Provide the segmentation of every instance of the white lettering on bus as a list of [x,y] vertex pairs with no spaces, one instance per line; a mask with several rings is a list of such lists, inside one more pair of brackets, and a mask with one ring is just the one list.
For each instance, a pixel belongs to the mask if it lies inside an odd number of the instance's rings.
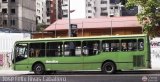
[[58,61],[56,60],[51,60],[53,61],[47,60],[46,59],[46,63],[58,63]]

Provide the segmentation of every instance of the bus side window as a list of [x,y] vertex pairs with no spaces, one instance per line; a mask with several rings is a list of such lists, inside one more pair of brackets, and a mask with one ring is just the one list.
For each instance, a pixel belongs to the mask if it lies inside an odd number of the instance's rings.
[[69,42],[69,55],[71,56],[75,56],[75,47],[76,49],[74,42]]
[[45,43],[30,43],[30,57],[44,57],[45,55]]
[[65,54],[63,55],[68,56],[80,56],[81,54],[81,42],[79,41],[71,41],[69,42],[65,42],[64,46],[65,48],[64,47],[64,52]]
[[69,43],[67,42],[66,42],[63,44],[64,50],[64,56],[69,56],[69,49],[70,51],[69,47]]
[[82,54],[87,56],[88,55],[94,55],[99,54],[100,46],[100,42],[98,41],[85,41],[82,43],[83,51],[82,49]]
[[115,52],[120,51],[120,45],[119,40],[106,40],[102,41],[102,48],[103,52]]
[[136,51],[137,49],[137,43],[135,42],[129,42],[128,45],[128,51]]
[[136,51],[137,49],[137,40],[135,39],[131,40],[128,42],[128,50],[131,51]]
[[121,51],[128,51],[127,47],[127,43],[123,42],[121,47]]
[[83,57],[84,56],[88,56],[90,52],[88,51],[90,50],[89,43],[88,41],[83,41],[82,44],[83,49],[82,52]]
[[137,40],[135,39],[123,39],[125,40],[121,40],[121,51],[133,51],[137,50]]
[[81,42],[80,41],[76,41],[75,44],[75,49],[76,47],[75,51],[75,55],[78,56],[80,56],[82,53],[81,49],[82,50]]
[[102,44],[102,48],[104,52],[109,52],[109,43],[105,42],[103,43]]
[[111,43],[111,50],[112,52],[116,52],[119,51],[120,47],[120,45],[119,40],[113,40]]
[[143,39],[139,39],[138,42],[138,48],[140,51],[144,50],[144,40]]
[[61,56],[62,54],[62,42],[48,42],[47,44],[46,55],[49,57]]

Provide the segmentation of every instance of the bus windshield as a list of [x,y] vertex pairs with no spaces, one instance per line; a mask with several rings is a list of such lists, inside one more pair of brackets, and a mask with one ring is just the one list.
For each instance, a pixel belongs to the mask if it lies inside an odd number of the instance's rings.
[[15,51],[15,62],[16,62],[26,59],[28,56],[27,51],[28,53],[27,46],[29,45],[25,44],[16,44]]

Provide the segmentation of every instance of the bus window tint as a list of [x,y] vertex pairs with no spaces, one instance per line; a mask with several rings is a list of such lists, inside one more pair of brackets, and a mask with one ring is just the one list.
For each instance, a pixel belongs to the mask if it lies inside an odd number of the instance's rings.
[[81,42],[76,41],[73,41],[69,42],[65,42],[64,45],[64,56],[80,56],[81,54]]
[[111,51],[111,47],[110,49],[111,46],[111,42],[109,41],[102,41],[102,48],[103,52],[107,52]]
[[60,42],[48,42],[47,45],[46,53],[47,57],[51,57],[60,56],[62,55],[62,44],[64,43]]
[[30,57],[44,57],[45,55],[45,43],[30,43]]
[[141,50],[139,51],[144,50],[144,40],[143,39],[139,39],[138,42],[138,49]]
[[112,41],[111,42],[111,50],[112,52],[116,52],[119,51],[120,47],[120,45],[119,40],[114,40]]
[[137,49],[137,44],[136,39],[128,39],[126,40],[121,40],[121,51],[136,51]]
[[75,53],[78,57],[79,56],[81,55],[81,42],[75,42],[76,47],[74,48],[76,48]]
[[129,40],[128,45],[128,50],[131,51],[136,51],[137,49],[137,40]]
[[105,40],[103,41],[102,42],[102,48],[103,52],[115,52],[119,51],[120,47],[120,45],[119,40]]
[[82,54],[86,56],[89,55],[95,55],[99,53],[100,47],[100,42],[98,41],[83,41],[82,46],[83,47]]

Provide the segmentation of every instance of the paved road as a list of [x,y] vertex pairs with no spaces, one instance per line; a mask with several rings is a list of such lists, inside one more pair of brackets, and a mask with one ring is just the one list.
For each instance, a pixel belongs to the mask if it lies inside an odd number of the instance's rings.
[[3,74],[0,74],[0,82],[31,82],[160,82],[160,71],[136,71],[132,72],[128,71],[129,72],[119,72],[115,74],[111,74],[109,75],[98,72],[59,72],[55,73],[55,72],[48,74],[44,75],[34,75],[33,73],[19,74],[15,74],[7,75],[6,73],[5,77]]

